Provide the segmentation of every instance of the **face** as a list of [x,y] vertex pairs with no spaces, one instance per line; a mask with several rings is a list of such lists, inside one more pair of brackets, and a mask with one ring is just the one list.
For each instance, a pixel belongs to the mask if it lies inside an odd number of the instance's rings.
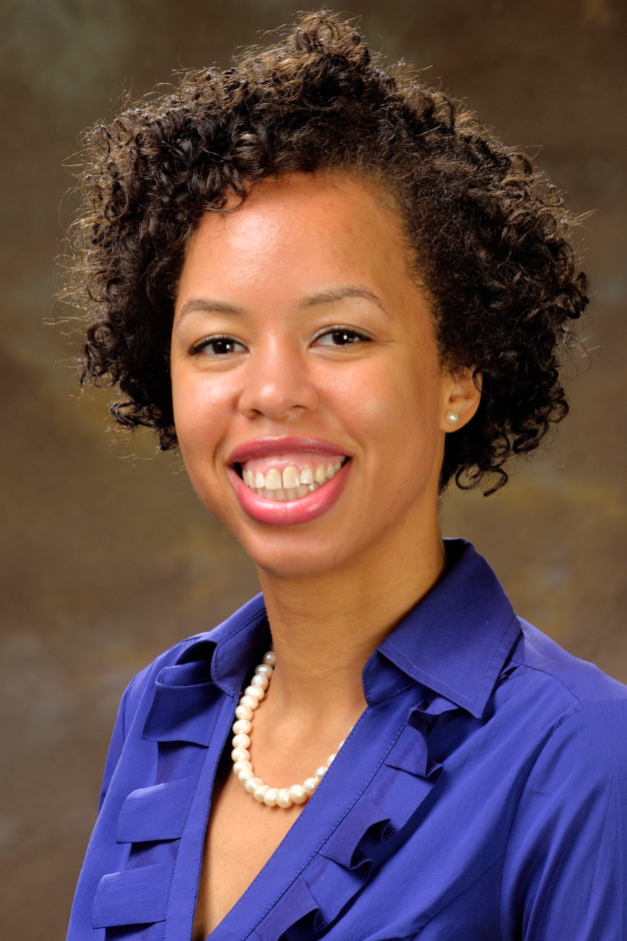
[[206,214],[188,244],[175,309],[172,339],[171,369],[175,422],[180,447],[192,483],[204,505],[225,523],[263,571],[286,577],[313,575],[365,560],[383,551],[402,551],[403,540],[414,538],[418,527],[437,526],[437,489],[449,409],[460,413],[459,427],[474,411],[467,386],[440,369],[431,314],[424,294],[409,273],[399,220],[374,189],[354,178],[294,176],[262,184],[242,206],[227,214]]

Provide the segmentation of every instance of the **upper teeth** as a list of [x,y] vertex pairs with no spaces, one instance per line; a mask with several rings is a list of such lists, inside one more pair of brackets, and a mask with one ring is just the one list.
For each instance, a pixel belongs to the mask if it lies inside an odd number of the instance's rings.
[[[329,462],[326,467],[322,464],[316,467],[315,471],[309,466],[303,467],[300,471],[293,465],[287,466],[282,472],[275,468],[270,468],[265,475],[260,472],[254,473],[244,468],[243,473],[243,479],[246,485],[252,489],[272,491],[293,491],[305,488],[309,492],[315,489],[327,480],[331,479],[341,468],[342,464],[339,460],[336,464]],[[305,495],[300,492],[298,496]]]

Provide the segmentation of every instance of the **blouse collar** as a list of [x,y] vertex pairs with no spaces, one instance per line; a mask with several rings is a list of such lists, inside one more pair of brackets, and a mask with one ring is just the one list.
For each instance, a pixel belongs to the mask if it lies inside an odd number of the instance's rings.
[[[466,710],[477,718],[481,717],[496,682],[521,629],[508,598],[491,567],[465,539],[445,540],[450,568],[432,591],[413,608],[398,626],[381,644],[378,651],[407,675]],[[363,672],[373,670],[372,657]]]
[[[462,539],[449,539],[445,541],[449,564],[446,573],[434,587],[407,615],[372,655],[362,672],[367,703],[372,705],[417,682],[478,718],[482,715],[489,697],[521,628],[510,603],[493,570],[468,542]],[[230,696],[238,695],[250,670],[268,648],[271,639],[262,595],[258,595],[213,630],[191,638],[186,642],[174,665],[164,668],[156,683],[176,688],[213,684]]]

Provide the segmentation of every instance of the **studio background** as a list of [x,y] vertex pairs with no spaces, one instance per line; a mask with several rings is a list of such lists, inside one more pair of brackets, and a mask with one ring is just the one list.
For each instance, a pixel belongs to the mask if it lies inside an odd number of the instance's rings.
[[[72,369],[71,324],[46,324],[64,313],[53,305],[54,263],[73,206],[71,166],[80,130],[100,119],[109,120],[123,90],[142,95],[179,68],[229,64],[234,47],[264,40],[261,32],[290,21],[301,3],[282,0],[0,0],[0,280],[0,395],[1,411],[0,658],[0,938],[12,941],[62,941],[73,890],[94,817],[104,756],[119,697],[131,676],[165,648],[184,636],[212,627],[259,589],[252,566],[232,539],[201,507],[175,457],[157,454],[148,434],[127,444],[105,433],[107,392],[79,394]],[[581,334],[592,353],[572,364],[571,415],[540,459],[521,467],[504,492],[489,499],[452,490],[442,506],[445,534],[469,537],[497,570],[518,612],[571,650],[627,683],[627,633],[624,626],[627,543],[627,397],[625,393],[627,274],[624,231],[627,193],[626,0],[353,0],[346,12],[362,16],[362,29],[375,47],[424,69],[424,80],[465,101],[509,143],[525,147],[565,193],[569,207],[580,214],[592,210],[579,235],[595,296]]]

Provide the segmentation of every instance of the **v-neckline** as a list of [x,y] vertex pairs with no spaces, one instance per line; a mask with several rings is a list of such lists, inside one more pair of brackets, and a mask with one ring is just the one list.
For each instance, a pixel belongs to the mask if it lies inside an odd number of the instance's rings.
[[[406,709],[399,712],[395,697],[390,701],[366,707],[319,788],[252,882],[205,941],[241,941],[254,935],[255,930],[269,916],[276,905],[286,894],[357,803],[383,763],[392,745],[406,724]],[[383,737],[374,733],[380,728],[382,710],[390,713],[390,735]],[[199,781],[199,790],[203,790],[204,768]],[[202,841],[203,845],[209,817],[208,811]],[[185,856],[185,848],[181,844],[180,855]],[[354,760],[354,755],[359,755],[359,761]],[[169,938],[166,933],[166,941],[176,941]],[[201,859],[197,873],[199,879]],[[368,762],[364,768],[364,756]]]

